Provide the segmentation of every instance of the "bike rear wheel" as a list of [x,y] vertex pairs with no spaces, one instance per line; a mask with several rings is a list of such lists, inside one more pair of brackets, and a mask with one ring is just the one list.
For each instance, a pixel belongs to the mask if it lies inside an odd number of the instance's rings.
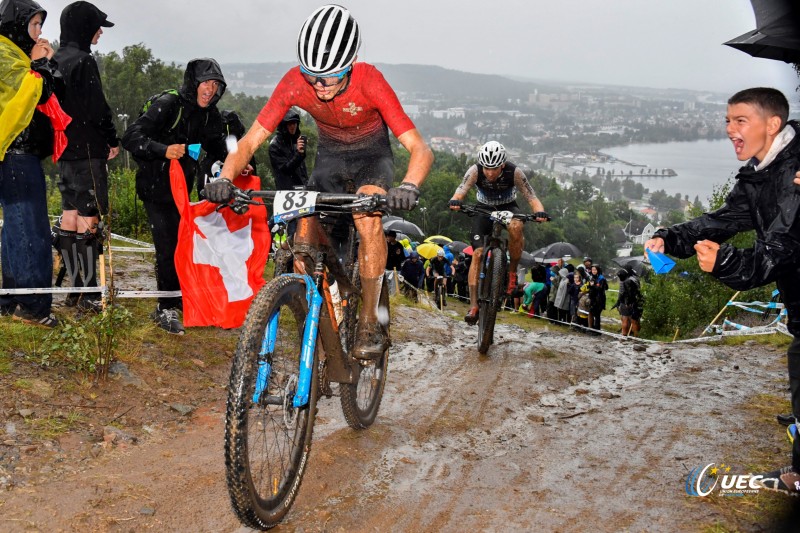
[[479,317],[478,340],[478,350],[481,355],[487,354],[489,348],[492,343],[497,311],[503,296],[506,266],[504,252],[501,248],[490,248],[487,253],[484,264],[486,269],[482,285],[482,290],[479,296]]
[[[318,384],[317,355],[312,366],[312,378],[308,405],[296,409],[292,404],[299,376],[303,332],[308,312],[305,283],[297,278],[285,276],[274,279],[261,290],[252,303],[240,336],[232,366],[228,392],[225,437],[226,478],[230,497],[235,512],[243,524],[256,529],[267,529],[276,525],[284,518],[297,494],[310,451],[319,388]],[[268,348],[262,347],[271,320],[278,320],[272,354],[262,354]],[[271,372],[259,375],[259,367],[265,361],[271,365]],[[257,383],[264,378],[267,383],[259,384],[260,394],[256,391]]]
[[[367,429],[375,420],[381,403],[386,381],[389,350],[387,349],[380,358],[373,361],[359,361],[359,367],[360,371],[357,383],[353,384],[340,383],[340,402],[345,419],[350,427],[354,429]],[[346,328],[345,338],[347,353],[352,353],[355,342],[359,312],[359,305],[352,305],[358,299],[354,298],[346,308],[345,319],[342,325]],[[384,279],[381,289],[379,304],[379,320],[385,324],[385,334],[389,336],[389,317],[390,307],[387,281]],[[356,272],[356,285],[360,290],[360,281]]]

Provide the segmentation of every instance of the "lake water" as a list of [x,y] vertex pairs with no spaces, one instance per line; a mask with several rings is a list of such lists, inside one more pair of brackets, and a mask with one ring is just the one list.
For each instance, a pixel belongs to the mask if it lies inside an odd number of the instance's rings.
[[[631,169],[636,174],[639,167],[633,167],[625,163],[641,165],[655,169],[670,168],[676,171],[677,176],[669,177],[632,177],[652,192],[662,189],[671,195],[679,192],[682,196],[688,194],[691,202],[697,195],[703,204],[707,205],[715,186],[723,186],[728,180],[732,185],[734,176],[743,163],[736,159],[732,145],[728,139],[723,140],[704,140],[688,142],[675,142],[656,144],[635,144],[622,147],[604,149],[600,151],[617,159],[617,163],[593,164],[589,166],[601,166],[607,170],[614,169],[616,173],[627,174]],[[586,170],[592,174],[591,169]]]

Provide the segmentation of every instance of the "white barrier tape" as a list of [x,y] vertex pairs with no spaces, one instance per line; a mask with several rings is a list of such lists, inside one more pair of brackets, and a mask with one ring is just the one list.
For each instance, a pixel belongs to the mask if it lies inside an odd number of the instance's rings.
[[181,297],[181,291],[129,291],[121,290],[115,292],[115,297],[126,298],[166,298]]
[[111,252],[135,252],[152,253],[156,252],[153,246],[147,248],[129,247],[123,247],[111,246]]
[[52,294],[81,293],[88,293],[105,292],[105,287],[54,287],[50,288],[34,288],[8,289],[0,288],[0,295],[14,295],[37,294]]
[[117,234],[111,233],[111,239],[117,240],[144,247],[153,247],[152,243],[141,241],[128,237],[122,236]]
[[[88,293],[107,292],[107,287],[53,287],[51,288],[0,289],[0,295],[48,294]],[[181,291],[135,291],[118,290],[114,292],[116,297],[129,298],[133,297],[144,298],[165,298],[182,297]]]

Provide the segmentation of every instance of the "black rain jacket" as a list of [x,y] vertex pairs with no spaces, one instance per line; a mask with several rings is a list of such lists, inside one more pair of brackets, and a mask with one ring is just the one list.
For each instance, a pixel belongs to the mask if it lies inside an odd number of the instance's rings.
[[[186,178],[187,190],[191,191],[199,165],[189,154],[188,144],[200,143],[211,159],[224,161],[227,154],[225,142],[226,131],[219,111],[216,106],[225,91],[226,85],[221,69],[213,58],[191,59],[186,68],[183,84],[179,91],[179,96],[167,93],[160,95],[150,106],[126,131],[122,140],[123,147],[132,153],[139,167],[136,176],[136,191],[142,200],[157,203],[173,203],[169,177],[170,160],[166,158],[167,147],[172,144],[187,144],[186,154],[179,160]],[[201,82],[215,79],[220,82],[217,92],[207,108],[197,106],[197,89]],[[179,115],[177,126],[172,127]]]
[[97,64],[90,50],[92,38],[107,18],[106,14],[88,2],[77,2],[67,6],[63,11],[61,17],[60,46],[54,57],[64,80],[64,91],[56,91],[63,109],[72,119],[65,131],[69,144],[60,159],[64,160],[76,160],[94,158],[107,159],[110,147],[118,147],[119,141],[113,120],[113,115],[105,97]]
[[[6,37],[19,47],[29,57],[35,43],[28,33],[28,24],[31,18],[38,13],[42,13],[44,21],[47,13],[39,4],[32,0],[4,0],[0,5],[0,34]],[[53,153],[53,129],[48,117],[36,109],[28,127],[21,132],[9,147],[6,153],[35,155],[43,159]],[[39,103],[44,104],[54,92],[56,81],[58,74],[56,61],[42,58],[31,62],[31,69],[41,75],[43,82],[43,88]]]
[[726,243],[721,245],[711,275],[735,290],[748,290],[775,282],[788,312],[788,331],[796,337],[800,335],[800,231],[800,188],[792,182],[800,166],[800,124],[791,120],[787,126],[795,129],[796,135],[768,166],[758,171],[749,165],[740,169],[736,182],[721,208],[690,221],[657,231],[654,235],[665,240],[665,252],[680,258],[687,258],[695,254],[693,246],[697,241],[707,239],[721,244],[739,232],[756,230],[756,242],[752,248],[738,249]]
[[[301,133],[300,128],[300,114],[293,110],[289,110],[276,129],[276,134],[270,143],[269,150],[270,160],[275,178],[276,190],[291,190],[297,187],[305,187],[308,181],[308,175],[305,161],[306,153],[301,153],[297,151],[296,143]],[[290,135],[287,128],[290,122],[298,122],[298,127],[294,135]]]

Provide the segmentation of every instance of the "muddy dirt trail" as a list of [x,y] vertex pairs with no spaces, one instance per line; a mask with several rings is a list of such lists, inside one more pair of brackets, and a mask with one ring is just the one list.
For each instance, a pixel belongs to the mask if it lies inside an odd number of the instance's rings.
[[[763,392],[783,394],[783,353],[770,347],[642,344],[563,331],[528,333],[515,326],[499,325],[489,357],[479,357],[475,348],[477,332],[455,317],[398,305],[392,324],[395,339],[387,387],[376,425],[359,433],[347,428],[336,398],[321,400],[310,462],[293,510],[277,531],[692,531],[714,520],[715,509],[685,495],[686,469],[710,462],[734,463],[756,445],[758,436],[746,431],[739,407],[745,399]],[[135,445],[116,448],[96,458],[69,466],[63,475],[0,493],[0,531],[244,531],[231,511],[225,486],[222,447],[225,392],[220,387],[219,399],[198,409],[183,430],[155,431]]]

